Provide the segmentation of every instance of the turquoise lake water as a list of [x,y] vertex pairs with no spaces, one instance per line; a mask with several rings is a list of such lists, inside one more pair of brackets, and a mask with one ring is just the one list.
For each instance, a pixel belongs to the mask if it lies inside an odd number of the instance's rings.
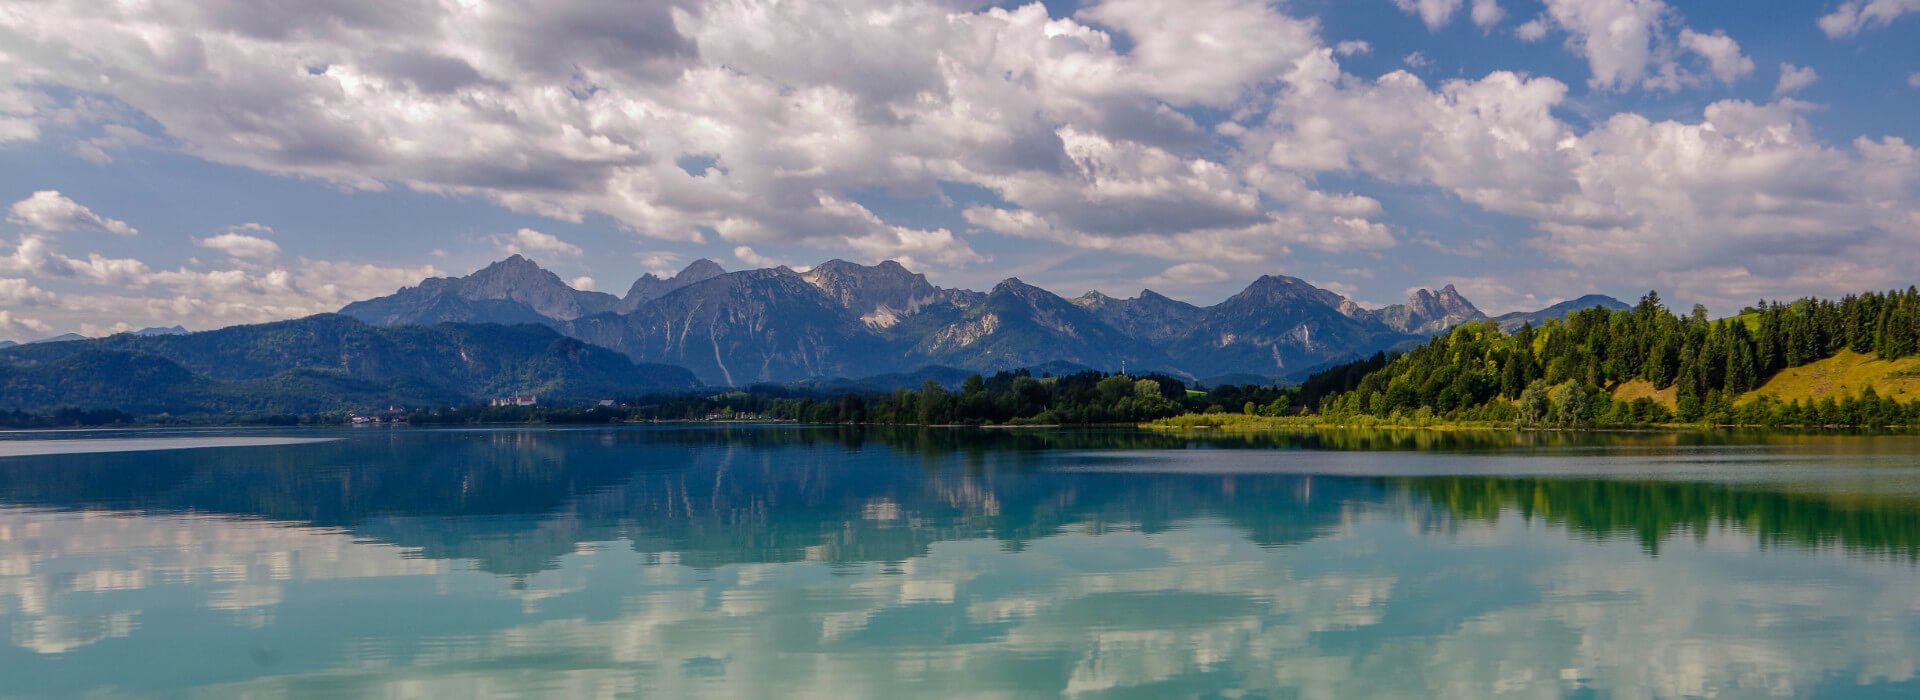
[[1162,435],[1131,431],[890,431],[771,426],[598,429],[178,431],[0,434],[0,697],[137,697],[1292,698],[1920,698],[1920,439],[1909,437],[1359,433],[1247,437]]

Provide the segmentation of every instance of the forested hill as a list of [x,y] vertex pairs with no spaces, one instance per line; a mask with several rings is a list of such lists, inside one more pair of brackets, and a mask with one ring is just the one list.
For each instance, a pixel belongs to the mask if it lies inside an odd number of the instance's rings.
[[116,335],[108,338],[17,346],[0,351],[0,411],[44,412],[63,407],[115,410],[134,415],[310,413],[401,406],[466,404],[508,394],[535,393],[544,399],[578,401],[693,387],[694,375],[677,367],[638,365],[616,352],[567,337],[538,325],[451,324],[375,327],[347,317],[329,314],[287,321],[168,336]]
[[[1329,415],[1508,421],[1530,424],[1615,424],[1677,421],[1765,424],[1893,424],[1912,420],[1912,395],[1892,396],[1886,387],[1910,380],[1912,357],[1920,353],[1920,291],[1854,294],[1837,301],[1808,298],[1788,303],[1764,302],[1728,319],[1710,320],[1702,306],[1685,315],[1673,313],[1652,292],[1630,310],[1586,309],[1536,327],[1527,324],[1508,334],[1493,323],[1466,324],[1396,358],[1379,357],[1326,371],[1305,382],[1303,398]],[[1820,403],[1763,389],[1776,374],[1833,361],[1839,356],[1879,360],[1878,376],[1868,376],[1838,396],[1829,387]]]

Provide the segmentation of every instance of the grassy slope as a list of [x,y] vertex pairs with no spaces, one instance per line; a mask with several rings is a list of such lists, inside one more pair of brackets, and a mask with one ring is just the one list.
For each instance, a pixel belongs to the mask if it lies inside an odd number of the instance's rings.
[[[1815,400],[1830,397],[1837,399],[1857,395],[1869,385],[1883,397],[1892,397],[1902,401],[1920,400],[1920,357],[1911,357],[1893,361],[1880,360],[1872,356],[1846,350],[1833,357],[1780,372],[1759,388],[1740,397],[1736,403],[1744,404],[1761,395],[1770,395],[1782,401]],[[1646,380],[1635,380],[1620,385],[1612,392],[1615,400],[1630,401],[1647,396],[1671,410],[1677,405],[1675,389],[1656,390]]]
[[1764,394],[1787,402],[1797,399],[1814,400],[1830,397],[1837,398],[1856,395],[1871,385],[1879,395],[1905,401],[1920,400],[1920,357],[1909,357],[1891,361],[1881,360],[1869,355],[1844,350],[1836,356],[1778,373],[1758,389],[1743,396],[1739,402],[1744,403]]
[[1671,386],[1663,390],[1656,390],[1650,381],[1642,379],[1636,379],[1619,385],[1614,390],[1612,396],[1616,401],[1631,402],[1640,398],[1650,398],[1669,410],[1674,410],[1677,405],[1677,390]]

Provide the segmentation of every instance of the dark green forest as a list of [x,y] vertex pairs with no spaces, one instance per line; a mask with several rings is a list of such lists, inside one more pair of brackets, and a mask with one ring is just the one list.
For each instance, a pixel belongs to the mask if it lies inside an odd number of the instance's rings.
[[[1672,312],[1651,292],[1630,310],[1586,309],[1536,327],[1529,325],[1509,334],[1490,323],[1465,324],[1397,357],[1378,356],[1321,373],[1303,383],[1301,398],[1324,415],[1509,422],[1532,426],[1621,425],[1702,421],[1725,424],[1880,427],[1920,423],[1920,404],[1903,404],[1875,395],[1871,389],[1841,400],[1785,403],[1764,398],[1736,406],[1734,400],[1782,370],[1825,359],[1847,349],[1892,360],[1920,353],[1920,290],[1851,295],[1837,301],[1806,298],[1787,303],[1763,301],[1730,318],[1711,320],[1702,306],[1685,315]],[[1677,399],[1673,411],[1646,397],[1630,402],[1612,400],[1611,389],[1633,380],[1645,380],[1657,389],[1673,388]]]
[[720,394],[672,394],[641,397],[607,408],[550,407],[474,407],[417,411],[409,416],[413,424],[514,422],[599,423],[620,421],[730,419],[745,417],[818,423],[856,423],[886,425],[1069,425],[1130,424],[1191,412],[1287,411],[1296,391],[1267,386],[1222,386],[1203,391],[1191,389],[1181,379],[1160,375],[1134,377],[1089,371],[1053,376],[1018,369],[989,376],[971,375],[953,390],[930,380],[918,389],[896,389],[890,392],[825,393],[767,384]]

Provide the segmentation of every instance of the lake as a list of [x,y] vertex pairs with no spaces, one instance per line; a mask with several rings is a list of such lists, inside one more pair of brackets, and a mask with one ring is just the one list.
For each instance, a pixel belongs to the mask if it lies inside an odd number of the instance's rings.
[[1476,698],[1920,698],[1920,440],[1915,437],[1367,432],[1235,437],[1107,431],[866,430],[791,426],[661,426],[606,429],[115,431],[1,434],[0,504],[0,696],[391,697],[677,697]]

